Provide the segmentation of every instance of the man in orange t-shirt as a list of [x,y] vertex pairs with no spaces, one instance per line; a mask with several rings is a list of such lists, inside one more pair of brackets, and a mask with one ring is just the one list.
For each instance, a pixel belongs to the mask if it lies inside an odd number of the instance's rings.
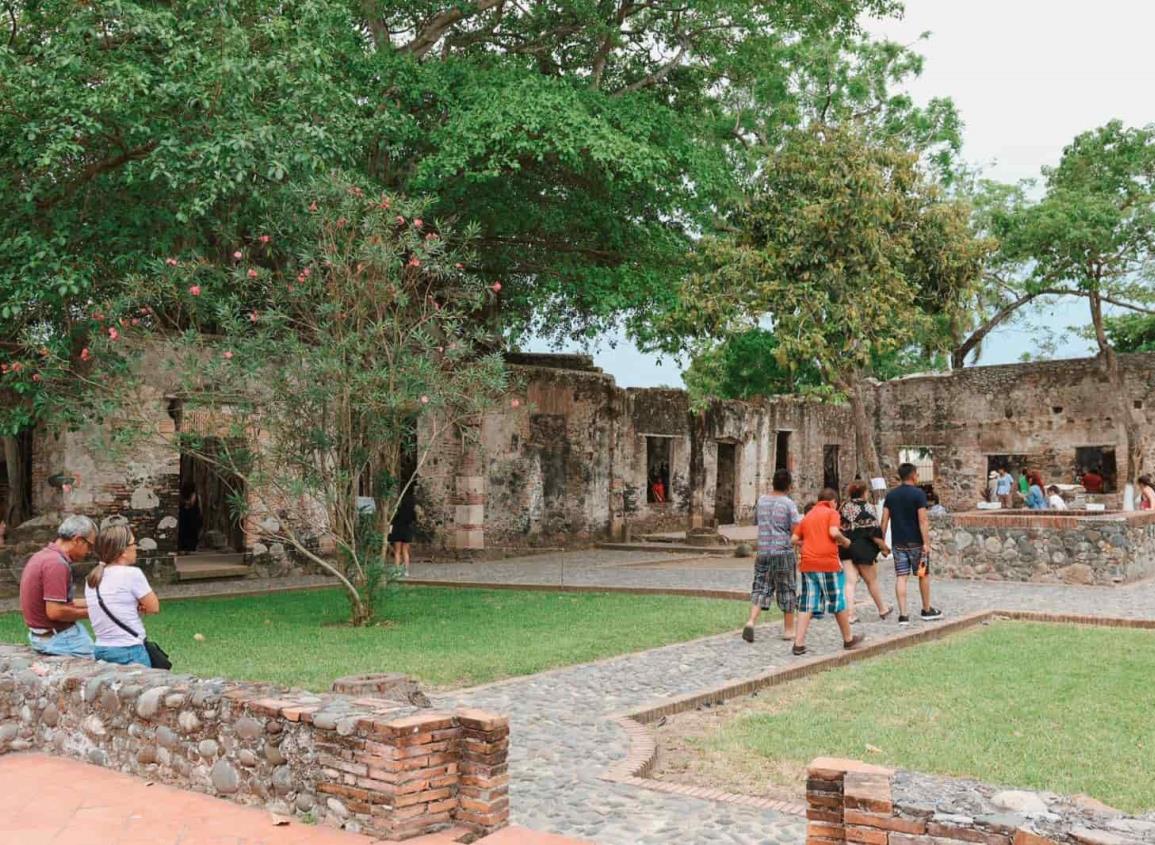
[[817,503],[796,527],[794,533],[794,543],[801,547],[800,568],[803,583],[796,624],[796,635],[792,651],[794,655],[806,654],[805,638],[812,614],[833,613],[843,636],[844,649],[856,648],[864,640],[863,635],[852,635],[845,595],[845,576],[838,552],[838,546],[849,547],[851,541],[840,531],[841,518],[836,506],[837,494],[833,489],[827,488],[821,492]]

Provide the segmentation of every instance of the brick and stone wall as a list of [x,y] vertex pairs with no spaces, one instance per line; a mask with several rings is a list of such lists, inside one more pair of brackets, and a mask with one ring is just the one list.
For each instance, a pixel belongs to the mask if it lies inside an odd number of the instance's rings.
[[935,573],[945,577],[1108,585],[1135,581],[1155,574],[1155,512],[1103,513],[1008,511],[976,511],[931,518],[932,558]]
[[477,710],[425,711],[381,699],[331,694],[312,694],[259,684],[232,682],[76,659],[45,658],[22,646],[0,646],[0,753],[39,749],[166,783],[338,827],[384,837],[407,838],[457,824],[485,833],[506,825],[508,818],[508,720],[503,717]]
[[808,824],[807,845],[1047,845],[1152,845],[1155,841],[1155,817],[1130,817],[1086,796],[1062,797],[1054,794],[1002,789],[973,781],[903,772],[850,760],[818,758],[809,765],[807,784]]

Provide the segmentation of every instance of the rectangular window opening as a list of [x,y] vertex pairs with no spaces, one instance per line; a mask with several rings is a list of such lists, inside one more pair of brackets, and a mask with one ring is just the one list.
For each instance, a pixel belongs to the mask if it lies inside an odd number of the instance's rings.
[[1086,446],[1076,448],[1074,482],[1082,485],[1090,494],[1116,492],[1118,488],[1118,476],[1116,451],[1114,446]]
[[775,471],[782,470],[788,470],[790,467],[790,448],[791,432],[785,430],[776,432],[774,465]]
[[646,441],[646,501],[651,504],[666,504],[670,498],[670,478],[671,450],[672,437],[653,437],[647,436]]
[[931,486],[935,480],[935,472],[934,451],[932,447],[926,446],[909,446],[900,448],[899,453],[899,464],[912,463],[918,470],[919,481],[921,486]]

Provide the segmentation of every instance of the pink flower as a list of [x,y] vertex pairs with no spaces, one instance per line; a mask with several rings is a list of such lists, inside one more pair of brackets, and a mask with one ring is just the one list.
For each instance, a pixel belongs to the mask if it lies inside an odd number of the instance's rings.
[[243,258],[243,254],[239,249],[233,253],[233,258],[236,260],[240,260]]
[[252,311],[249,315],[249,319],[252,324],[258,322],[259,318],[258,312]]
[[415,228],[419,229],[423,227],[423,219],[419,218],[416,218],[412,221]]
[[461,263],[456,263],[454,267],[458,270],[463,270],[465,266]]
[[178,266],[179,263],[177,259],[170,257],[165,260],[165,263],[167,266],[174,267]]
[[259,276],[257,270],[250,268],[247,273],[248,278],[255,279]]
[[313,213],[317,212],[318,208],[316,201],[314,201],[309,204],[308,209],[309,212]]
[[0,364],[0,373],[7,373],[9,370],[9,365],[5,363],[4,364]]
[[72,485],[68,484],[64,484],[61,488],[62,492],[66,494],[72,492]]
[[258,239],[260,243],[265,244],[270,243],[271,239],[270,235],[264,234],[266,235],[261,235]]
[[36,373],[32,375],[32,380],[35,382],[41,382],[42,380],[42,376],[38,373]]
[[223,357],[227,360],[231,360],[233,356],[233,352],[227,350],[223,352]]
[[302,271],[301,275],[306,278],[310,277],[311,275],[311,270],[310,268],[306,268]]
[[499,293],[502,288],[501,282],[495,282],[490,286],[494,293]]
[[520,401],[517,397],[511,400],[511,407],[515,409],[520,406]]
[[132,318],[130,322],[132,326],[139,326],[140,322],[139,318]]
[[388,198],[384,198],[380,201],[379,208],[385,211],[391,207],[391,203]]
[[428,396],[424,395],[423,394],[420,398],[421,405],[422,404],[428,404],[430,400]]
[[410,258],[408,262],[408,266],[417,268],[421,266],[421,261],[415,256]]
[[428,233],[425,237],[426,241],[434,241],[438,239],[438,235],[435,233]]
[[82,361],[88,361],[92,357],[89,348],[86,347],[81,350],[80,356],[79,356]]
[[337,228],[344,228],[347,223],[347,219],[343,217],[337,219],[336,224]]
[[405,223],[405,219],[403,216],[399,215],[395,218],[397,225],[404,225]]
[[200,296],[202,290],[199,285],[193,285],[188,288],[189,294],[195,297]]
[[23,364],[20,362],[16,362],[11,365],[12,372],[17,373],[21,372],[23,368]]
[[112,341],[116,341],[119,337],[119,333],[116,328],[109,327],[108,332],[108,336]]

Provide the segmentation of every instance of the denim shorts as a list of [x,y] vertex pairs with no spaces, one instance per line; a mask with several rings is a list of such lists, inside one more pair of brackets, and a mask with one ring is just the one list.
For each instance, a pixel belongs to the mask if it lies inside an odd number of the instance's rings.
[[50,637],[40,637],[33,634],[29,630],[28,639],[31,648],[43,654],[61,656],[86,657],[90,659],[93,655],[93,642],[86,628],[81,623],[76,623]]
[[[918,574],[919,565],[924,561],[922,545],[905,547],[894,547],[893,552],[896,575],[900,577]],[[929,576],[929,561],[927,561],[927,568],[924,574]]]
[[99,645],[95,647],[95,660],[125,665],[139,664],[151,669],[151,662],[147,650],[143,644],[129,646],[118,646],[112,647]]

